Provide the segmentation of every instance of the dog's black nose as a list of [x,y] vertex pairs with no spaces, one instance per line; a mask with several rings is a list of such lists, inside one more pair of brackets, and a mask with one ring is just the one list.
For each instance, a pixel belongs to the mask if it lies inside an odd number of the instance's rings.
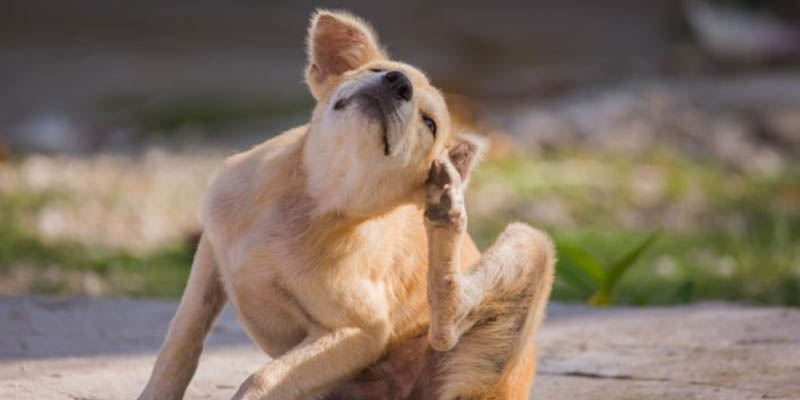
[[391,93],[403,100],[408,101],[413,97],[413,89],[410,81],[406,75],[399,71],[390,71],[384,75],[383,81],[385,86],[389,89]]

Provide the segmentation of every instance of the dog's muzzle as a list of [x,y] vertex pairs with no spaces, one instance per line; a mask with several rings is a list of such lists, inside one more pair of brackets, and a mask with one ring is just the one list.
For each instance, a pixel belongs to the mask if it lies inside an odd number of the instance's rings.
[[412,100],[413,96],[413,88],[410,81],[406,75],[399,71],[391,71],[383,74],[379,81],[364,86],[353,94],[353,98],[358,103],[360,107],[370,115],[374,113],[390,117],[397,107],[404,103]]
[[388,137],[389,124],[401,121],[397,110],[402,104],[410,102],[413,98],[413,88],[410,81],[406,75],[399,71],[388,71],[376,82],[370,83],[359,89],[347,99],[337,101],[334,105],[334,109],[342,109],[351,102],[355,103],[361,112],[379,123],[382,131],[384,147],[384,154],[388,156],[390,152],[390,141]]

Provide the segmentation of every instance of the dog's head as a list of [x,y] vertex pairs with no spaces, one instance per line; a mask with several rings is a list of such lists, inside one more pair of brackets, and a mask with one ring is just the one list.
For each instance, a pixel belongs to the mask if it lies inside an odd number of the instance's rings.
[[377,41],[374,31],[363,21],[347,13],[319,11],[312,18],[308,36],[308,66],[306,72],[306,82],[317,103],[310,126],[303,157],[309,179],[309,189],[324,211],[336,211],[352,215],[367,216],[385,211],[401,203],[418,201],[433,158],[450,157],[465,177],[483,145],[480,141],[458,137],[452,132],[450,114],[441,92],[432,85],[421,71],[409,65],[389,59]]

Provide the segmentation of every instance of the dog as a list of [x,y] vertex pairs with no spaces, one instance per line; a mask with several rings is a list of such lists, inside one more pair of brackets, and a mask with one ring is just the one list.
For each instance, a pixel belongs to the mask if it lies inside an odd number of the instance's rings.
[[186,289],[140,399],[181,399],[197,367],[206,336],[224,305],[230,301],[247,333],[273,360],[247,378],[233,397],[240,399],[526,399],[535,374],[535,338],[552,285],[555,257],[554,247],[546,234],[521,223],[510,224],[483,255],[466,232],[467,221],[463,194],[470,172],[487,145],[477,137],[455,133],[444,97],[420,70],[389,58],[368,23],[348,13],[319,10],[312,17],[307,39],[308,61],[304,79],[317,102],[310,123],[285,132],[245,152],[230,157],[213,182],[203,205],[203,230]]

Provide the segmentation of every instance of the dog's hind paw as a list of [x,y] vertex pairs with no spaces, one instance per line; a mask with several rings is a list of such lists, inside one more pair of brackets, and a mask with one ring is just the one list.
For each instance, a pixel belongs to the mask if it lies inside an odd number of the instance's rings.
[[450,162],[441,160],[434,160],[426,183],[426,198],[425,221],[429,227],[449,228],[462,231],[466,226],[466,212],[464,202],[463,186],[461,178],[455,167]]

